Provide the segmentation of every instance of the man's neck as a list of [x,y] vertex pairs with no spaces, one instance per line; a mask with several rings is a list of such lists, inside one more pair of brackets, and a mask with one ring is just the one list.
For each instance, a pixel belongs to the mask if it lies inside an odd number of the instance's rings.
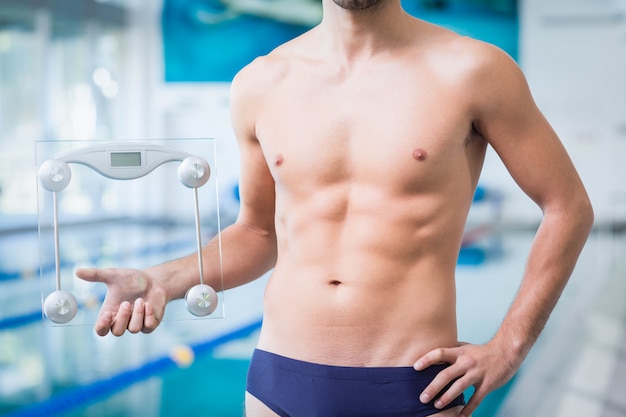
[[380,52],[393,47],[404,41],[407,34],[406,27],[410,18],[401,7],[399,1],[383,2],[368,9],[362,10],[346,10],[337,5],[331,0],[324,0],[324,16],[319,29],[321,30],[323,46],[327,51],[347,63],[369,58]]

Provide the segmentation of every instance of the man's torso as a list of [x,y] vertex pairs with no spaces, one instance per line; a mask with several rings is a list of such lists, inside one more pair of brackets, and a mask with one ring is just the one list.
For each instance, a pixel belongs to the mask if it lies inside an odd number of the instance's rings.
[[444,66],[454,63],[446,50],[439,52],[417,46],[405,48],[344,69],[319,56],[294,56],[288,46],[260,62],[276,74],[275,81],[261,101],[256,118],[256,134],[276,186],[276,228],[279,256],[265,295],[265,319],[259,347],[286,356],[318,363],[357,366],[410,366],[418,356],[433,348],[457,344],[454,273],[464,225],[485,154],[485,141],[472,133],[472,97],[466,96],[459,71]]

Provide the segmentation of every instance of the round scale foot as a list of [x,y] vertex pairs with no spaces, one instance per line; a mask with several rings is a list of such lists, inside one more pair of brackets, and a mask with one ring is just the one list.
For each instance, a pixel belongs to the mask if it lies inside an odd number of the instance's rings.
[[202,158],[194,156],[190,156],[183,160],[179,166],[178,173],[181,183],[190,188],[197,188],[202,186],[209,180],[210,174],[210,168],[207,162]]
[[67,163],[59,159],[51,159],[44,162],[40,167],[38,171],[38,177],[41,184],[46,190],[54,192],[63,190],[69,183],[71,179],[71,171]]
[[69,322],[75,317],[78,310],[78,304],[74,296],[66,291],[60,290],[52,293],[47,296],[44,302],[44,311],[46,316],[53,322],[57,324],[63,324]]
[[200,317],[206,316],[214,312],[218,303],[217,293],[213,288],[205,284],[199,284],[189,289],[185,297],[188,310],[194,315]]

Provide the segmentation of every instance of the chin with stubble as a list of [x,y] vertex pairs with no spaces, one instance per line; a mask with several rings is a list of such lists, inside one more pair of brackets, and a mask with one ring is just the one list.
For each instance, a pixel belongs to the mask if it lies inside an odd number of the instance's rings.
[[363,10],[368,9],[382,2],[380,0],[333,0],[335,4],[336,4],[342,8],[348,10]]

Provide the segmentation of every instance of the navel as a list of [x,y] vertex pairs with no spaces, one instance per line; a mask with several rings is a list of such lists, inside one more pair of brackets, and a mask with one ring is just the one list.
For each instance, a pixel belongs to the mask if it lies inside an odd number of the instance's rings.
[[412,153],[412,157],[416,160],[421,161],[425,160],[427,157],[427,152],[423,149],[419,148],[415,148]]
[[284,161],[283,155],[279,153],[279,154],[276,155],[274,159],[274,165],[277,167],[282,165]]

